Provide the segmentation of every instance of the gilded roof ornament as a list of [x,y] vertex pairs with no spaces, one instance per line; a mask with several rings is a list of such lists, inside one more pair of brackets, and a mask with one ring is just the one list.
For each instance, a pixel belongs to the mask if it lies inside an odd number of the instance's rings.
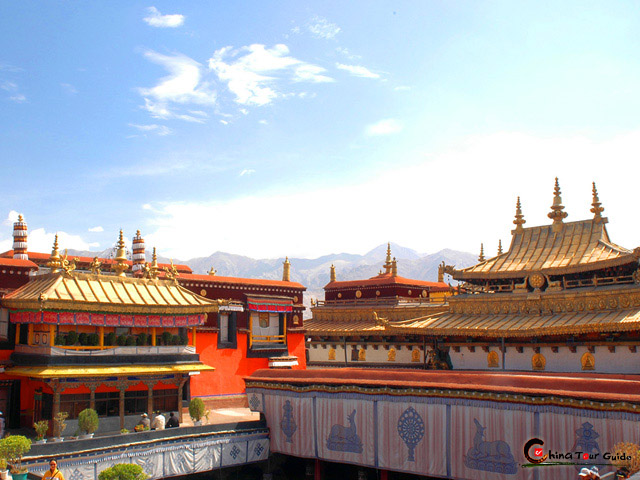
[[330,268],[330,282],[335,282],[336,280],[336,273],[335,266],[332,264]]
[[390,242],[388,242],[385,264],[383,266],[385,270],[386,273],[390,273],[392,266],[392,262],[391,251]]
[[55,273],[59,272],[62,266],[61,259],[59,253],[58,238],[58,234],[55,235],[54,243],[51,255],[47,264],[51,271],[51,273]]
[[24,222],[23,215],[21,214],[19,214],[18,218],[18,222]]
[[553,224],[554,226],[553,230],[557,231],[562,228],[563,219],[569,215],[564,211],[564,207],[562,204],[561,193],[559,185],[558,178],[555,178],[554,195],[553,203],[551,207],[552,212],[548,213],[548,217],[553,220]]
[[213,276],[215,276],[217,272],[218,271],[214,269],[213,266],[212,266],[208,272],[208,275]]
[[112,267],[116,274],[116,275],[120,277],[124,277],[126,270],[130,267],[127,263],[125,243],[124,242],[122,228],[119,233],[119,239],[117,245],[117,250],[115,260],[116,264]]
[[179,273],[173,262],[172,258],[170,261],[170,267],[164,267],[165,275],[166,279],[172,280],[177,283],[177,278],[179,275]]
[[151,279],[157,279],[159,270],[157,259],[156,249],[154,246],[152,256],[152,260],[151,264],[147,263],[145,264],[144,273],[144,277]]
[[597,224],[603,221],[603,218],[601,214],[604,210],[600,203],[596,186],[594,181],[592,184],[592,192],[593,198],[592,203],[592,207],[590,210],[594,215],[594,220]]
[[89,269],[92,274],[99,275],[101,272],[102,262],[99,261],[99,257],[95,256],[92,261],[89,267]]
[[521,206],[520,198],[518,195],[517,199],[515,219],[513,222],[516,226],[516,227],[515,231],[519,233],[523,231],[523,226],[526,222],[522,213]]
[[479,262],[483,262],[486,260],[484,254],[483,242],[482,244],[481,242],[481,246],[480,253],[478,259]]
[[395,277],[398,275],[397,265],[397,261],[395,257],[394,257],[392,262],[391,263],[391,274],[394,278]]
[[76,269],[76,261],[80,261],[79,260],[78,258],[74,258],[72,262],[69,262],[67,258],[68,254],[67,249],[65,249],[65,254],[61,257],[60,262],[60,268],[67,274],[69,274]]
[[287,256],[285,260],[285,262],[283,262],[283,274],[282,281],[290,282],[290,267],[291,265],[289,261]]
[[503,253],[503,248],[502,246],[501,239],[499,239],[498,250],[497,254],[500,255]]

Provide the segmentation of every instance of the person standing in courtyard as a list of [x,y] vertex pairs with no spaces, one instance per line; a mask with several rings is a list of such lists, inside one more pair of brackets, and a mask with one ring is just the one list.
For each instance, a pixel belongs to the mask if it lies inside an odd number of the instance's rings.
[[57,461],[54,459],[50,459],[50,470],[46,471],[41,480],[65,480],[63,475],[57,467]]

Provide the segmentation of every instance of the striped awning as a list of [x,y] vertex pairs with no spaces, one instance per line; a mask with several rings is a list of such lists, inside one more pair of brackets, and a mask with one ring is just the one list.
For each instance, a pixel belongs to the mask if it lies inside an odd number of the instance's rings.
[[204,325],[206,318],[206,314],[177,316],[141,315],[125,315],[82,312],[29,311],[10,311],[10,320],[15,323],[66,325],[84,325],[114,327],[190,327]]
[[247,298],[248,310],[259,312],[270,312],[279,313],[283,312],[285,313],[292,312],[293,300],[288,297],[266,296],[252,296]]

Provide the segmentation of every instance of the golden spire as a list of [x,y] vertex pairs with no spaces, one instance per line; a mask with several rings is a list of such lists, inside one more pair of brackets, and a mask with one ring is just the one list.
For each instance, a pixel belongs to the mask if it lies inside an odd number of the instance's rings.
[[336,273],[335,266],[332,264],[330,268],[330,282],[335,282],[336,280]]
[[122,277],[126,276],[125,273],[129,266],[127,263],[125,243],[124,242],[122,228],[119,233],[119,239],[117,245],[118,248],[114,259],[116,263],[112,268],[116,273],[117,276]]
[[144,269],[146,277],[150,279],[158,279],[158,274],[159,268],[157,260],[156,248],[154,246],[152,256],[152,260],[151,264],[146,264]]
[[18,222],[22,222],[24,221],[23,216],[22,214],[19,214],[18,218]]
[[551,207],[552,211],[548,215],[549,218],[553,220],[554,229],[552,230],[557,231],[562,228],[563,219],[569,215],[565,212],[563,212],[564,208],[562,204],[561,193],[558,180],[556,176],[555,180],[553,205]]
[[604,210],[600,203],[597,191],[595,182],[593,182],[592,190],[593,198],[592,203],[592,207],[590,210],[594,215],[594,221],[599,224],[604,218],[600,215]]
[[385,270],[386,273],[390,273],[392,266],[392,262],[391,251],[390,242],[388,242],[385,264],[383,266]]
[[51,269],[51,273],[55,273],[59,272],[61,267],[62,267],[61,258],[59,254],[58,235],[55,235],[54,243],[51,255],[47,264],[47,266]]
[[498,251],[498,255],[500,255],[503,253],[502,242],[501,244],[501,239],[499,239]]
[[290,282],[290,263],[287,256],[284,263],[283,264],[283,274],[282,281]]
[[483,243],[481,243],[481,247],[480,252],[478,259],[479,262],[483,262],[485,261],[484,252]]
[[516,210],[515,219],[513,222],[516,226],[515,232],[521,232],[523,229],[523,224],[527,222],[524,219],[524,215],[522,214],[520,198],[518,195],[517,199]]
[[209,269],[208,275],[213,276],[215,276],[217,272],[217,270],[215,270],[213,266]]
[[396,277],[398,275],[397,268],[397,261],[395,257],[394,257],[392,262],[391,263],[391,273],[392,277]]

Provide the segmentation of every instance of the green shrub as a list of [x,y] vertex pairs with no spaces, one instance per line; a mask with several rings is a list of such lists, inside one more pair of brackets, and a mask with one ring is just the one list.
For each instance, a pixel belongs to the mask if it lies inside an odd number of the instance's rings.
[[189,340],[187,335],[185,334],[184,334],[180,336],[180,345],[187,345]]
[[98,346],[100,341],[100,337],[97,333],[93,333],[88,335],[88,345],[93,346]]
[[5,459],[10,468],[11,474],[24,473],[27,471],[27,467],[22,467],[21,461],[23,456],[31,449],[31,440],[24,436],[20,435],[10,435],[0,440],[0,456]]
[[191,400],[189,404],[189,413],[191,418],[195,421],[200,421],[203,416],[204,416],[205,412],[205,406],[203,400],[197,397]]
[[177,335],[173,335],[171,339],[171,344],[174,345],[179,345],[180,343],[180,337]]
[[133,336],[127,336],[126,341],[126,346],[135,346],[136,344],[136,338]]
[[48,430],[49,426],[49,421],[45,419],[34,423],[33,426],[36,432],[36,440],[42,440],[46,434]]
[[141,333],[137,336],[136,343],[139,346],[143,346],[147,345],[148,337],[149,336],[145,333]]
[[163,345],[170,345],[171,343],[172,334],[170,332],[166,331],[162,333],[162,341]]
[[81,346],[87,346],[88,344],[88,334],[84,332],[83,332],[78,335],[78,340]]
[[98,429],[99,421],[98,416],[96,411],[90,408],[87,408],[80,412],[78,416],[78,422],[80,429],[88,434],[94,433]]
[[106,469],[99,473],[98,478],[100,480],[144,480],[149,477],[144,472],[141,466],[136,464],[116,464],[111,467]]
[[105,344],[108,346],[112,346],[116,345],[116,336],[115,332],[110,332],[106,335],[105,340]]
[[55,345],[66,345],[66,339],[65,335],[61,334],[57,334],[55,338]]
[[121,346],[125,346],[127,341],[127,335],[123,334],[122,334],[117,337],[117,345]]
[[69,331],[66,337],[66,344],[67,346],[71,346],[75,345],[78,341],[78,335],[76,331]]

